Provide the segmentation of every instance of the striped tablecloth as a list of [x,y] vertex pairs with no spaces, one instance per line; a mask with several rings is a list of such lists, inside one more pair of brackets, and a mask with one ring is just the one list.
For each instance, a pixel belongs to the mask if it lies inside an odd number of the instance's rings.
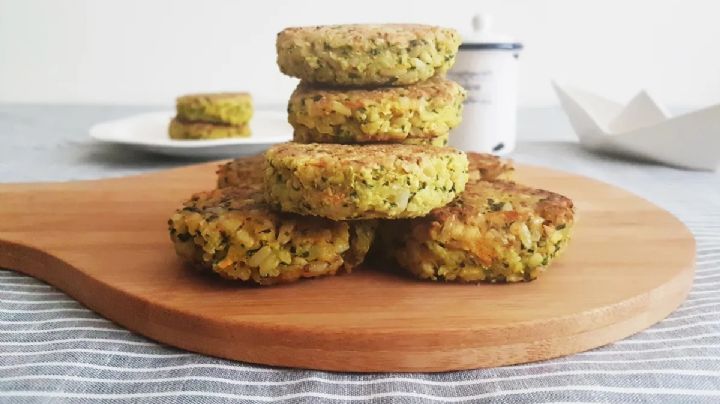
[[572,143],[523,144],[513,158],[518,161],[550,166],[594,177],[624,187],[671,211],[690,227],[697,240],[697,269],[694,287],[687,301],[666,320],[637,335],[599,349],[551,361],[493,369],[431,374],[349,374],[273,368],[228,361],[192,354],[158,344],[116,326],[50,286],[7,270],[0,271],[0,403],[49,402],[94,402],[105,400],[137,403],[152,402],[171,403],[260,402],[332,402],[363,401],[409,403],[422,402],[487,402],[520,403],[576,402],[629,403],[654,402],[679,403],[720,403],[720,174],[691,172],[591,155]]

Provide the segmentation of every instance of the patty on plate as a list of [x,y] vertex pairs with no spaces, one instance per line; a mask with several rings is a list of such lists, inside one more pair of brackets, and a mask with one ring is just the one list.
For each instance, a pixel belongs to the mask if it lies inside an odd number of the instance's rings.
[[171,120],[168,130],[169,137],[178,140],[189,140],[212,139],[238,137],[248,137],[251,133],[248,125],[237,125],[215,124],[211,123],[183,121],[177,118]]
[[182,121],[191,122],[197,121],[201,122],[223,124],[237,126],[247,125],[252,117],[253,113],[253,107],[251,95],[247,93],[208,93],[206,94],[192,94],[179,97],[176,101],[177,118]]

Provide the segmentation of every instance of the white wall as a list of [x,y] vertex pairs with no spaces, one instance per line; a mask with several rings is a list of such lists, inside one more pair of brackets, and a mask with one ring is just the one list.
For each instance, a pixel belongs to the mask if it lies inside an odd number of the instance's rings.
[[212,0],[208,1],[76,0],[0,0],[0,102],[170,104],[175,96],[185,92],[242,89],[251,91],[260,103],[284,104],[295,80],[282,76],[275,65],[274,35],[285,26],[358,22],[417,22],[467,28],[472,13],[479,10],[493,12],[497,28],[521,39],[526,45],[521,68],[521,106],[537,106],[556,104],[548,81],[552,78],[602,92],[621,100],[630,97],[639,87],[647,87],[668,105],[693,107],[720,102],[720,53],[717,42],[720,37],[720,2],[709,0],[537,0],[419,1],[415,0],[311,1],[274,0],[246,1]]

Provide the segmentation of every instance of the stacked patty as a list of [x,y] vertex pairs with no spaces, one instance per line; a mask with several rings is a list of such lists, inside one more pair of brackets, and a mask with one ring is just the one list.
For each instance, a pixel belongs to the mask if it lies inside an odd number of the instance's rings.
[[304,216],[275,210],[264,199],[264,172],[265,156],[259,155],[237,159],[218,167],[217,189],[195,194],[172,215],[168,222],[170,235],[177,254],[200,269],[213,272],[226,279],[257,284],[264,286],[292,282],[300,279],[334,275],[340,272],[349,272],[363,261],[374,239],[377,221],[344,222],[311,216]]
[[393,87],[350,89],[339,89],[318,87],[302,82],[292,95],[288,105],[289,121],[293,127],[295,141],[305,143],[319,142],[326,143],[390,143],[423,144],[439,146],[446,145],[450,130],[461,122],[462,105],[467,92],[455,82],[440,77],[436,77],[425,81],[404,87]]
[[302,79],[288,102],[288,119],[294,129],[294,143],[276,146],[266,152],[265,190],[267,202],[282,211],[328,218],[334,220],[395,219],[423,216],[433,209],[447,204],[463,191],[468,175],[468,163],[465,153],[445,147],[450,130],[459,124],[466,92],[461,86],[445,78],[444,73],[453,65],[460,42],[458,34],[452,29],[420,25],[336,25],[288,28],[279,33],[276,42],[278,64],[282,72]]
[[[265,156],[261,154],[253,156],[237,158],[218,167],[217,174],[217,188],[240,186],[244,185],[250,182],[263,184],[264,170],[257,167],[264,167],[265,161]],[[488,154],[469,152],[466,154],[468,161],[468,182],[480,180],[490,181],[499,180],[512,180],[514,168],[510,161],[503,160],[496,156]]]
[[227,279],[254,282],[261,285],[269,285],[294,281],[303,278],[333,275],[341,270],[348,272],[362,261],[374,237],[375,221],[341,222],[313,217],[307,217],[273,211],[263,200],[262,184],[249,182],[240,186],[223,188],[196,194],[179,209],[169,220],[169,229],[177,254],[201,268],[210,270]]
[[288,119],[294,130],[294,141],[304,143],[341,143],[345,144],[396,143],[441,146],[446,145],[450,130],[460,124],[463,102],[467,94],[460,85],[445,78],[444,74],[453,65],[460,41],[458,34],[452,29],[420,25],[344,25],[294,28],[288,28],[279,33],[277,38],[278,64],[284,73],[302,79],[288,103]]
[[219,93],[215,94],[198,94],[179,97],[176,101],[176,117],[170,122],[169,133],[170,138],[183,140],[200,139],[211,139],[233,137],[245,137],[250,136],[249,122],[253,114],[252,97],[246,93]]
[[364,219],[392,219],[423,216],[433,209],[447,204],[464,190],[468,175],[468,162],[465,153],[446,147],[426,147],[410,145],[375,145],[307,144],[287,143],[270,148],[266,154],[265,184],[267,200],[277,208],[283,211],[319,216],[337,220]]
[[426,217],[398,222],[382,228],[384,248],[391,251],[400,266],[421,279],[469,282],[513,282],[534,280],[567,245],[574,220],[574,209],[572,201],[565,197],[551,192],[532,188],[501,180],[491,181],[471,181],[462,195],[450,204],[434,210]]
[[218,167],[217,174],[217,187],[222,188],[245,185],[249,183],[262,185],[264,177],[264,168],[265,160],[264,155],[257,155],[255,156],[238,158],[222,165]]
[[[445,146],[452,128],[460,123],[465,91],[457,84],[442,77],[454,60],[460,38],[453,30],[419,25],[353,26],[286,28],[277,37],[278,64],[283,72],[302,79],[288,103],[288,119],[294,129],[294,142],[275,145],[262,155],[237,159],[219,166],[216,190],[193,195],[169,220],[170,233],[178,255],[225,278],[267,285],[347,272],[361,264],[373,244],[387,266],[397,264],[413,276],[425,280],[465,282],[513,282],[534,280],[567,245],[574,220],[573,202],[558,194],[514,184],[512,164],[489,154],[465,153]],[[184,116],[219,118],[227,113],[208,114],[193,101]]]
[[310,83],[338,86],[370,86],[409,85],[443,74],[453,65],[461,39],[455,30],[446,28],[423,25],[397,24],[379,25],[340,25],[288,28],[278,34],[276,45],[280,70],[287,75],[297,77]]

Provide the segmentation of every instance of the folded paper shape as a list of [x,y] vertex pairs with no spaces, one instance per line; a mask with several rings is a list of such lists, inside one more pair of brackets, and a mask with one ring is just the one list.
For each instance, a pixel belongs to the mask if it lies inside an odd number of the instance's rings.
[[673,117],[645,91],[641,91],[625,106],[596,95],[574,88],[561,86],[553,81],[553,86],[582,146],[592,150],[695,170],[717,170],[720,166],[720,104],[685,114]]

